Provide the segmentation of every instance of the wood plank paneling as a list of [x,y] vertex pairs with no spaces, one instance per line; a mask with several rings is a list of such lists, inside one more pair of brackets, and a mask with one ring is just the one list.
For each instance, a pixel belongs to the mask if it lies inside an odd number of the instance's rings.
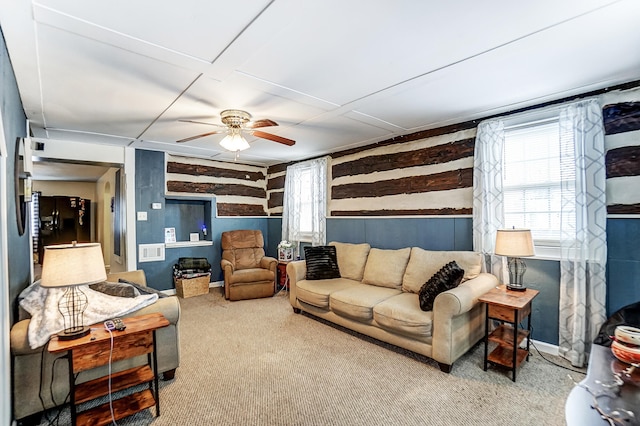
[[606,153],[606,162],[607,178],[623,177],[630,176],[636,176],[640,175],[640,146],[628,146],[610,150]]
[[367,210],[355,211],[347,210],[349,211],[339,210],[331,211],[331,216],[400,216],[423,215],[468,215],[472,214],[472,208],[466,208],[457,209],[451,208],[444,208],[442,209],[426,209],[404,210],[389,210],[385,209],[379,210]]
[[640,102],[623,102],[611,105],[606,105],[603,109],[603,117],[605,132],[608,135],[631,131],[638,130],[640,129]]
[[607,214],[640,214],[640,204],[617,204],[613,205],[607,205]]
[[357,198],[368,197],[379,197],[387,195],[410,194],[470,187],[473,181],[473,168],[468,168],[443,172],[431,175],[413,176],[390,180],[367,183],[358,183],[339,185],[333,187],[331,197],[333,199]]
[[217,211],[219,216],[265,216],[267,215],[262,205],[243,204],[231,203],[217,203]]
[[268,207],[269,209],[281,206],[283,206],[283,197],[284,193],[282,192],[272,192],[269,194]]
[[273,178],[269,178],[267,182],[267,190],[282,189],[284,188],[286,175],[282,175]]
[[167,164],[167,172],[194,176],[208,176],[218,178],[228,178],[251,181],[255,182],[261,180],[265,180],[265,173],[261,172],[218,167],[178,162],[169,161]]
[[254,197],[262,199],[266,199],[266,190],[262,188],[237,184],[228,184],[206,183],[193,182],[173,181],[167,181],[167,190],[173,192],[193,193],[198,194],[229,195]]
[[470,138],[462,140],[438,145],[426,148],[389,154],[366,156],[355,160],[337,164],[332,167],[332,174],[333,178],[352,175],[363,174],[419,166],[444,163],[464,158],[473,156],[475,143],[474,138]]

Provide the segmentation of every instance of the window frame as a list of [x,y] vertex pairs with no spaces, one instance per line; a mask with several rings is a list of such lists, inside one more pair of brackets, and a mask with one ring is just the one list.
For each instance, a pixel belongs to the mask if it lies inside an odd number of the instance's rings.
[[[526,182],[520,185],[507,185],[505,178],[507,167],[505,155],[506,148],[510,138],[513,141],[514,136],[508,133],[528,129],[534,129],[538,127],[553,125],[558,132],[557,137],[558,156],[556,156],[560,162],[560,150],[562,146],[561,133],[559,119],[559,111],[550,111],[541,117],[520,117],[516,120],[509,120],[505,122],[504,133],[504,147],[502,155],[502,161],[503,173],[502,180],[503,204],[505,224],[508,227],[512,225],[506,223],[506,218],[508,214],[504,197],[508,190],[515,191],[519,189],[523,191],[527,188],[552,188],[548,191],[553,191],[563,187],[567,183],[562,178],[562,172],[557,180],[548,180],[544,183]],[[533,258],[557,260],[561,258],[561,229],[557,229],[558,235],[557,239],[536,237],[534,230],[532,228],[532,235],[536,254]],[[548,208],[547,212],[553,212],[554,210]]]

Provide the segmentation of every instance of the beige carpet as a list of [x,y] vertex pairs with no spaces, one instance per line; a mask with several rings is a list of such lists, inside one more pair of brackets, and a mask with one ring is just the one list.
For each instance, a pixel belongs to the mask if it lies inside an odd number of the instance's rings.
[[[513,383],[508,372],[496,369],[482,370],[483,344],[479,345],[455,364],[451,374],[441,373],[434,361],[339,329],[305,315],[294,314],[285,295],[278,295],[273,298],[235,302],[226,302],[217,288],[206,295],[180,300],[182,309],[181,324],[181,365],[174,380],[161,383],[161,416],[156,418],[152,409],[120,421],[120,425],[456,425],[564,425],[564,402],[572,386],[566,371],[547,362],[536,353],[519,369],[517,382]],[[60,418],[60,425],[69,420],[66,409]],[[578,381],[584,376],[571,372]]]

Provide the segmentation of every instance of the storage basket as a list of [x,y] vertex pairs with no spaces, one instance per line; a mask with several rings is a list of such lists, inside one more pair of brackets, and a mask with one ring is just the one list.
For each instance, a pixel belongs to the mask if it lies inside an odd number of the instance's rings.
[[192,278],[175,278],[175,282],[176,292],[179,297],[186,298],[205,294],[209,293],[210,274],[204,275]]

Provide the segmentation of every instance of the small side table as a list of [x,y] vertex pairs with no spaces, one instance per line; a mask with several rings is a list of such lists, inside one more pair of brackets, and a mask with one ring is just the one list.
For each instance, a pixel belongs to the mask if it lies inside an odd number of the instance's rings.
[[[485,334],[484,372],[489,362],[509,368],[512,373],[512,381],[516,382],[516,370],[523,361],[529,357],[531,324],[531,308],[532,300],[540,293],[532,288],[524,291],[515,291],[507,290],[503,284],[482,295],[478,300],[486,304]],[[503,322],[495,330],[489,333],[489,320],[495,320]],[[497,347],[489,354],[488,349],[489,341],[497,343]],[[519,323],[527,317],[527,329],[519,328]],[[526,350],[519,347],[525,337],[527,339]]]
[[[288,277],[286,271],[287,264],[290,262],[286,261],[278,261],[277,270],[277,285],[279,286],[280,290],[285,289],[287,292],[289,289],[289,282]],[[275,291],[278,291],[277,287]]]
[[[127,389],[137,384],[148,383],[150,388],[113,400],[114,417],[118,420],[155,405],[156,415],[160,416],[156,345],[156,330],[169,325],[169,321],[159,312],[136,317],[123,318],[126,329],[122,331],[114,331],[110,334],[101,323],[92,326],[89,335],[73,340],[62,341],[54,337],[49,342],[48,349],[50,353],[68,352],[71,420],[73,425],[110,425],[112,421],[109,403],[104,404],[81,412],[77,412],[77,405],[117,391]],[[76,375],[80,372],[121,360],[147,354],[147,364],[111,374],[111,389],[109,389],[109,377],[107,376],[81,383],[76,383]],[[113,347],[110,343],[113,335]]]

